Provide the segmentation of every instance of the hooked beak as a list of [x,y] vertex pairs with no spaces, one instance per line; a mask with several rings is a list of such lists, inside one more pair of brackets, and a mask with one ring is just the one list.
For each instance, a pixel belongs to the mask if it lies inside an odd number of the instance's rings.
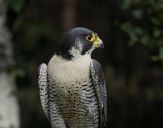
[[102,41],[100,44],[100,48],[104,48],[104,45]]
[[104,48],[104,45],[102,40],[98,37],[97,36],[96,40],[94,40],[93,44],[94,48]]
[[91,54],[94,49],[99,48],[104,48],[104,45],[102,40],[97,36],[95,40],[93,42],[92,40],[93,46],[87,53],[87,54]]

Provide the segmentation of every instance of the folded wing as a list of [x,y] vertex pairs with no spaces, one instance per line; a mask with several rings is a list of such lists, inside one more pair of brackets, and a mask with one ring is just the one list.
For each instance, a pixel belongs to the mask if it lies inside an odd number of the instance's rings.
[[106,128],[107,116],[107,97],[106,86],[105,81],[104,74],[102,70],[101,66],[98,61],[94,60],[92,60],[91,65],[91,74],[93,81],[93,82],[97,95],[100,109],[99,113],[100,111],[100,128]]
[[40,93],[41,104],[44,112],[47,118],[50,120],[49,108],[49,104],[48,101],[49,103],[48,98],[48,91],[47,76],[47,65],[43,63],[43,64],[40,65],[38,73],[39,77],[38,78],[38,82]]

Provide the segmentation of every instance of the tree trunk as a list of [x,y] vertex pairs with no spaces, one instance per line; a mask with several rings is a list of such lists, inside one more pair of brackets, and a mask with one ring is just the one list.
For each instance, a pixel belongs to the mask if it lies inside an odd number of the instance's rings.
[[62,23],[61,26],[63,31],[66,31],[71,28],[75,26],[76,18],[76,5],[77,1],[75,0],[62,0],[62,18],[61,16],[62,20],[61,18]]
[[7,0],[0,0],[0,128],[19,128],[19,123],[20,125],[19,118],[19,109],[16,94],[15,96],[16,88],[14,78],[13,76],[8,73],[7,74],[7,69],[11,67],[14,63],[12,55],[13,55],[12,50],[11,40],[11,36],[5,24],[6,20],[7,4]]

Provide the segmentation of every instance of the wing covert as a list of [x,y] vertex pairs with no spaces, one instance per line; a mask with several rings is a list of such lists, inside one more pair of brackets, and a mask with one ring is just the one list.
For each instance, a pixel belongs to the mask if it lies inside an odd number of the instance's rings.
[[47,75],[47,65],[43,63],[43,65],[42,63],[39,67],[39,69],[38,76],[39,74],[38,81],[39,88],[40,94],[41,104],[44,112],[47,118],[50,120],[49,108],[49,104],[48,101],[49,103],[48,98],[48,91],[47,78],[48,80]]
[[99,103],[100,111],[100,128],[106,128],[107,114],[107,97],[106,86],[105,81],[104,74],[102,70],[102,68],[99,62],[95,60],[92,60],[91,65],[91,75],[93,80],[93,84],[94,84],[98,99]]

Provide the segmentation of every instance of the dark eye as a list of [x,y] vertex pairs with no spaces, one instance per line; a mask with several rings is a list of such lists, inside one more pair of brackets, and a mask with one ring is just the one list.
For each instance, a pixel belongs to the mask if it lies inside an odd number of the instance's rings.
[[92,37],[91,35],[87,35],[86,38],[88,41],[91,41]]

